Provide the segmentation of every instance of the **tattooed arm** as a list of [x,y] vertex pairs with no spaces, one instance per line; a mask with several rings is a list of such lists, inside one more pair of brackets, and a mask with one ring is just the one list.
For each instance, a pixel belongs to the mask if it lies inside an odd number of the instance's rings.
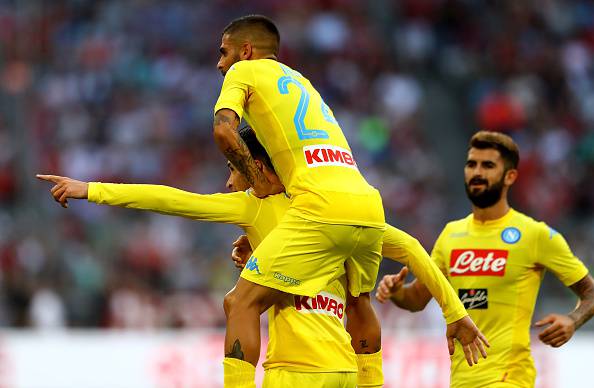
[[569,287],[580,299],[574,311],[569,314],[569,317],[573,319],[575,323],[575,328],[578,329],[591,318],[594,316],[594,279],[589,275]]
[[579,298],[578,304],[574,310],[567,315],[557,314],[550,314],[538,322],[536,322],[536,326],[542,326],[550,324],[547,328],[540,333],[539,337],[542,342],[553,347],[558,347],[566,343],[573,335],[575,331],[591,318],[594,316],[594,281],[590,275],[586,276],[569,287]]
[[261,198],[271,194],[271,184],[260,169],[258,168],[245,143],[238,134],[237,129],[239,123],[239,119],[237,115],[233,110],[227,109],[221,109],[215,113],[213,135],[219,148],[236,169],[244,175],[250,184],[254,191],[254,195]]

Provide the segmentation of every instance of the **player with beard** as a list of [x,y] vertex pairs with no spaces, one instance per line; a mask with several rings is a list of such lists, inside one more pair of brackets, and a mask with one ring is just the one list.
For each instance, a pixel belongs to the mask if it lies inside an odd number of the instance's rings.
[[[543,222],[539,222],[511,208],[508,202],[508,191],[518,177],[519,149],[509,136],[497,132],[479,131],[471,138],[464,171],[466,191],[472,205],[472,213],[465,218],[448,223],[439,236],[432,252],[433,259],[450,281],[472,318],[489,339],[491,348],[488,359],[472,371],[455,352],[452,358],[451,371],[451,387],[534,387],[536,372],[530,352],[530,324],[538,292],[545,270],[549,270],[579,297],[577,307],[568,314],[549,314],[534,324],[538,327],[547,327],[538,334],[542,342],[553,347],[559,347],[568,341],[576,330],[594,315],[594,282],[583,263],[574,256],[562,235]],[[378,287],[376,295],[381,302],[389,299],[399,307],[412,311],[422,310],[431,298],[425,286],[416,280],[409,284],[402,284],[408,269],[404,268],[398,275],[385,275]]]
[[[263,387],[279,387],[296,386],[295,382],[307,387],[378,387],[383,385],[382,363],[374,355],[355,350],[363,347],[357,341],[357,336],[348,336],[343,319],[346,314],[348,332],[361,331],[379,324],[375,315],[370,316],[366,307],[359,304],[360,299],[348,297],[346,286],[346,273],[343,267],[337,277],[313,298],[285,294],[269,311],[269,342],[264,367],[265,371]],[[89,202],[149,211],[204,221],[226,223],[240,226],[247,233],[247,251],[256,248],[281,219],[289,207],[290,201],[284,193],[260,199],[252,195],[249,184],[245,177],[228,162],[230,173],[226,186],[233,193],[219,194],[196,194],[161,185],[133,184],[89,183],[54,175],[37,175],[38,178],[55,184],[51,191],[52,196],[64,207],[68,207],[68,199],[88,199]],[[417,240],[392,226],[386,225],[382,250],[383,256],[410,266],[415,274],[426,283],[442,309],[447,326],[446,336],[451,345],[456,336],[470,335],[477,330],[452,288]],[[269,158],[249,126],[238,130],[251,155],[271,185],[281,185]],[[258,265],[254,260],[248,261],[249,253],[240,267],[258,271]],[[478,362],[478,353],[466,355],[469,364]]]
[[[370,300],[370,292],[374,289],[381,259],[385,221],[380,193],[369,184],[361,173],[342,130],[330,108],[310,82],[303,74],[278,61],[280,38],[278,29],[270,19],[261,15],[248,15],[234,20],[223,30],[218,68],[225,77],[214,111],[213,133],[216,144],[229,161],[246,177],[255,195],[261,198],[274,193],[257,167],[246,146],[235,130],[243,118],[253,128],[260,143],[266,150],[290,200],[290,205],[282,220],[254,251],[252,261],[257,266],[245,267],[235,287],[225,298],[226,326],[224,369],[226,386],[253,386],[254,372],[260,353],[260,314],[283,298],[285,293],[314,297],[346,267],[349,291],[368,318],[375,316]],[[376,319],[374,324],[352,328],[351,335],[357,338],[355,350],[372,353],[377,366],[381,360],[381,327]],[[464,322],[459,322],[457,339],[462,343],[465,355],[484,353],[483,342],[477,330],[461,336]]]

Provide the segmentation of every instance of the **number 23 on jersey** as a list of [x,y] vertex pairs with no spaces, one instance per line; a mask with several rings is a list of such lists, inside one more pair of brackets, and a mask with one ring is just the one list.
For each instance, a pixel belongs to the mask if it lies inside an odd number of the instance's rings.
[[[307,128],[305,124],[305,119],[310,103],[310,95],[306,88],[296,77],[302,77],[301,74],[281,64],[281,66],[285,75],[279,78],[278,83],[278,88],[281,95],[289,94],[289,85],[292,84],[298,88],[301,94],[296,109],[293,120],[297,134],[300,140],[321,139],[329,139],[328,132],[324,130]],[[321,98],[320,108],[322,115],[326,121],[333,124],[337,124],[335,118],[330,113],[330,109]]]

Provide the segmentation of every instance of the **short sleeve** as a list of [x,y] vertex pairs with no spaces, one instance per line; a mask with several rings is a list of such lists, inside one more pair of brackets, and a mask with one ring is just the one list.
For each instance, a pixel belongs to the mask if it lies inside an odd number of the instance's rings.
[[249,61],[241,61],[236,63],[227,71],[217,103],[215,104],[214,113],[222,109],[231,109],[237,114],[240,120],[242,119],[245,107],[252,89],[255,85],[255,79],[252,67]]
[[563,236],[555,230],[541,222],[541,229],[539,230],[536,262],[552,272],[564,285],[569,286],[577,282],[587,275],[588,271],[584,264],[573,254],[569,246]]

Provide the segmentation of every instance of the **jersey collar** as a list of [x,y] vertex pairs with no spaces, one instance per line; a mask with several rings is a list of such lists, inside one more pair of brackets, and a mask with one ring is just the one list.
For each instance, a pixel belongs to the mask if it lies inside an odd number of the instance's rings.
[[472,214],[470,216],[473,226],[484,227],[496,226],[500,226],[507,223],[513,216],[516,213],[514,209],[510,208],[508,212],[503,216],[497,219],[484,221],[480,221],[476,220]]

